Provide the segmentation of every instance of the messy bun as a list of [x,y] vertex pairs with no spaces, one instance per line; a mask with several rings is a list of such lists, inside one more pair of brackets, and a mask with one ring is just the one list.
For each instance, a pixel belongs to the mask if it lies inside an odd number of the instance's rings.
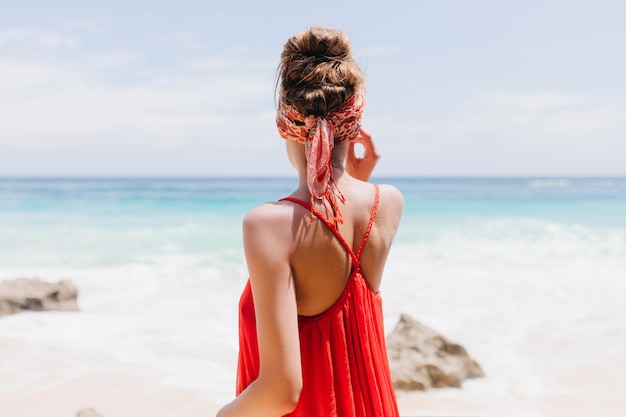
[[291,37],[284,46],[278,71],[279,97],[284,103],[294,107],[305,116],[311,115],[323,116],[345,103],[365,83],[362,74],[352,57],[349,40],[345,34],[339,30],[317,27],[313,27]]

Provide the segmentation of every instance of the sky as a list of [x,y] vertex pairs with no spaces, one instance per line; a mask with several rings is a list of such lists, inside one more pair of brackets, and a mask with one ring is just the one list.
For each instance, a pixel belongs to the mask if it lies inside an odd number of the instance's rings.
[[383,176],[626,176],[626,1],[603,1],[484,1],[418,0],[289,2],[285,1],[113,0],[90,2],[75,0],[0,0],[0,176],[294,176],[274,124],[276,69],[282,46],[290,36],[313,25],[340,28],[350,37],[354,55],[367,79],[367,106],[362,124],[374,137],[382,155],[374,175]]

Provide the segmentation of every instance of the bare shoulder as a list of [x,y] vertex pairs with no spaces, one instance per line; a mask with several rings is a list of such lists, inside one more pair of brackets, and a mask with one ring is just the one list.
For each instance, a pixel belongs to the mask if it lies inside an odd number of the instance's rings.
[[288,223],[291,217],[292,211],[289,207],[279,202],[274,202],[270,203],[264,203],[250,210],[245,216],[243,220],[243,224],[244,234],[247,230],[252,232],[265,229],[272,229],[278,226],[283,225]]
[[380,193],[380,197],[379,208],[377,216],[378,224],[382,234],[380,234],[389,247],[394,238],[400,224],[401,219],[404,206],[404,200],[400,191],[395,186],[384,184],[386,185],[379,185]]
[[390,214],[395,215],[399,218],[401,216],[404,206],[404,199],[402,194],[395,186],[387,184],[379,184],[380,194],[380,199],[385,208],[385,210],[390,212]]
[[244,244],[258,245],[272,247],[275,251],[291,242],[293,215],[293,207],[280,202],[272,202],[263,204],[252,209],[245,216],[242,224]]

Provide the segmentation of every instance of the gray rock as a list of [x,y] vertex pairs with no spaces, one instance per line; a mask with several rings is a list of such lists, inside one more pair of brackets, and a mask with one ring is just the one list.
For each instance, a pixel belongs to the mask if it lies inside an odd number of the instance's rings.
[[77,417],[104,417],[104,416],[96,411],[92,408],[88,408],[80,410],[79,410],[76,416]]
[[16,313],[27,310],[40,311],[56,310],[63,311],[78,311],[77,300],[78,291],[74,284],[67,280],[63,280],[55,283],[44,282],[39,279],[20,278],[20,279],[11,280],[0,282],[0,316]]
[[406,314],[402,314],[398,323],[387,339],[387,348],[393,385],[396,389],[413,390],[426,390],[432,387],[461,387],[462,381],[468,378],[484,377],[484,373],[476,361],[469,357],[466,350],[463,346],[449,341],[431,328],[423,325]]

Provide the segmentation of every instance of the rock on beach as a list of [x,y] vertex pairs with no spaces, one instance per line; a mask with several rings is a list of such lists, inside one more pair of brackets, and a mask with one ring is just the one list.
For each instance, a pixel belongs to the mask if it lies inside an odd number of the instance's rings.
[[18,278],[20,279],[10,280],[0,282],[0,316],[7,315],[29,310],[34,311],[78,311],[77,299],[78,290],[74,284],[67,280],[52,283],[42,281],[36,278]]
[[402,314],[398,323],[387,339],[387,348],[393,384],[396,389],[411,390],[426,390],[432,387],[461,387],[463,380],[470,378],[483,377],[484,373],[476,361],[470,357],[464,347],[448,340],[434,330],[420,323],[406,314]]
[[76,417],[105,417],[92,408],[87,408],[85,409],[79,410],[77,414],[76,413]]

